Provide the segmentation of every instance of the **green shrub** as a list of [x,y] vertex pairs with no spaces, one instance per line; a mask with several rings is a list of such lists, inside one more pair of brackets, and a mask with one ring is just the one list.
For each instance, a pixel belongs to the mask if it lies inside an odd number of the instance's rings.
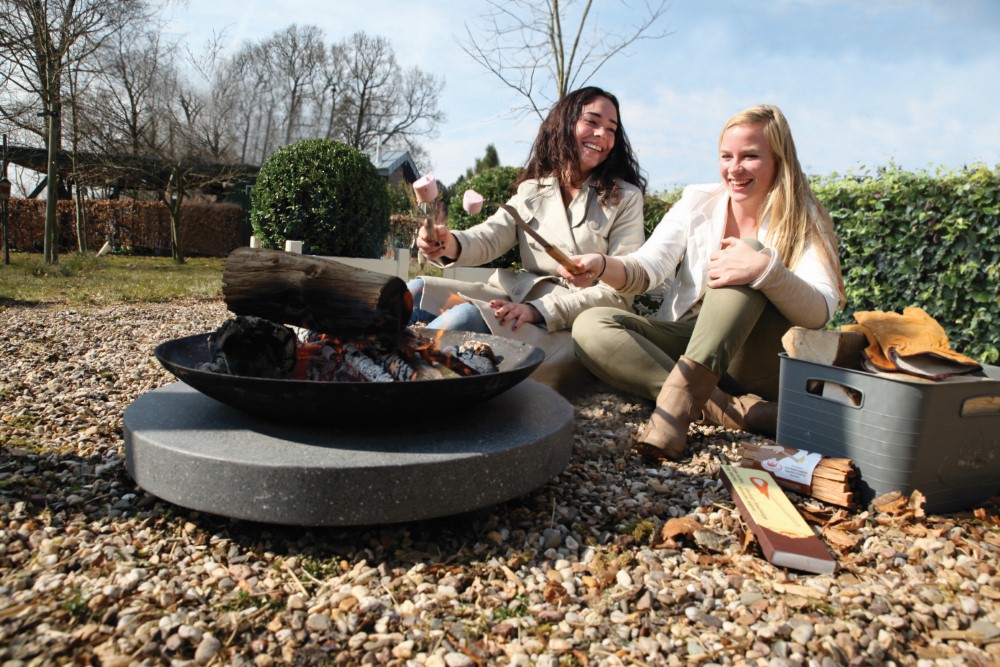
[[413,192],[412,185],[403,182],[392,184],[386,184],[390,211],[391,214],[405,215],[414,215],[419,212]]
[[328,140],[304,140],[277,150],[263,164],[251,193],[250,217],[254,232],[265,247],[282,249],[286,239],[303,240],[304,251],[317,254],[362,257],[379,257],[383,255],[390,230],[389,209],[389,194],[384,180],[364,153],[347,145]]
[[[473,189],[489,201],[504,203],[514,194],[513,185],[520,172],[520,168],[499,166],[491,168],[464,180],[453,194],[448,207],[449,226],[454,229],[465,230],[485,220],[496,211],[496,207],[485,206],[481,212],[475,215],[470,215],[463,209],[462,201],[465,190]],[[520,250],[516,247],[486,265],[492,268],[509,268],[520,264]]]
[[907,306],[920,306],[943,326],[953,348],[984,363],[996,363],[1000,354],[1000,230],[1000,170],[977,165],[954,172],[910,173],[891,165],[872,175],[831,176],[813,181],[814,192],[831,213],[838,236],[847,297],[846,307],[834,319],[834,326],[853,321],[855,311],[874,310],[900,312]]
[[679,200],[682,194],[682,188],[676,188],[676,189],[659,193],[646,194],[644,198],[644,228],[647,239],[651,234],[653,230],[659,223],[668,210]]

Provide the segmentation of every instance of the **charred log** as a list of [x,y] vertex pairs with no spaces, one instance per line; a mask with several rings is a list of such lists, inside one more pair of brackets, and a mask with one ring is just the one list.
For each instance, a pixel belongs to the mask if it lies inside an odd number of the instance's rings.
[[348,344],[344,346],[344,363],[348,365],[355,371],[368,381],[375,382],[392,382],[394,378],[384,368],[353,344]]
[[407,327],[413,306],[412,297],[402,279],[352,267],[324,258],[262,249],[240,248],[231,253],[225,262],[223,276],[223,295],[228,308],[235,314],[253,316],[345,338],[371,334],[393,342]]
[[269,378],[287,378],[295,366],[297,338],[294,332],[289,328],[261,318],[239,316],[226,320],[207,340],[212,361],[202,365],[201,370],[254,377]]

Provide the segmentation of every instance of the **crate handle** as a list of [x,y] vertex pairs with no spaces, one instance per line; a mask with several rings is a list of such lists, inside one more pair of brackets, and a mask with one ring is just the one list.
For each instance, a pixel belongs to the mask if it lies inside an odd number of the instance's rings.
[[996,395],[990,395],[988,396],[979,396],[966,399],[962,402],[960,414],[962,417],[971,416],[987,416],[1000,414],[1000,396]]
[[864,394],[861,390],[828,380],[812,378],[806,381],[806,392],[824,399],[851,407],[860,409],[864,402]]

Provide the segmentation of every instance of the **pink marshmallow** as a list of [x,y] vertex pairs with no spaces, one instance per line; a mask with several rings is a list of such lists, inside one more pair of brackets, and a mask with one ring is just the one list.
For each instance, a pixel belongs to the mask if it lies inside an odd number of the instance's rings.
[[424,203],[428,203],[434,201],[438,195],[436,180],[432,174],[427,174],[413,182],[417,202]]
[[469,189],[464,192],[463,199],[463,209],[468,213],[472,215],[478,214],[481,210],[484,203],[484,199],[482,195],[471,189]]

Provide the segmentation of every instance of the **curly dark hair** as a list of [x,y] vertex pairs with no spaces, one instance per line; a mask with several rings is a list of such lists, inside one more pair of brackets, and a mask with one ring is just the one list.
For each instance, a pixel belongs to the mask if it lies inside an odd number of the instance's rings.
[[584,106],[599,96],[610,100],[619,116],[614,145],[608,157],[591,172],[601,203],[613,205],[619,203],[621,194],[617,179],[633,184],[645,194],[647,179],[642,175],[622,122],[618,99],[612,94],[598,87],[589,86],[568,93],[555,104],[542,123],[532,146],[527,162],[515,184],[515,188],[526,180],[554,175],[562,186],[579,180],[579,156],[575,134],[576,123],[582,114]]

